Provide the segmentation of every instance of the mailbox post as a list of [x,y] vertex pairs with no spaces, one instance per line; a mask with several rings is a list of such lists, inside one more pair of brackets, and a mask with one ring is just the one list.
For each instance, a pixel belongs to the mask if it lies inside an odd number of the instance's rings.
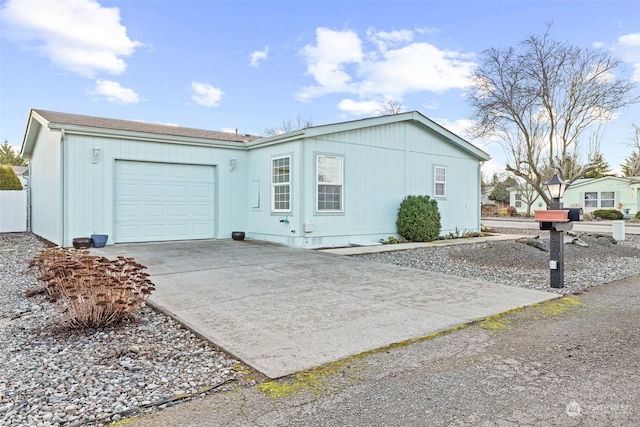
[[[550,231],[550,286],[554,288],[560,288],[564,287],[564,232],[565,228],[561,222],[553,222]],[[560,200],[564,194],[567,187],[566,181],[559,178],[556,172],[550,181],[545,183],[553,201],[549,206],[550,210],[562,210],[563,206]]]

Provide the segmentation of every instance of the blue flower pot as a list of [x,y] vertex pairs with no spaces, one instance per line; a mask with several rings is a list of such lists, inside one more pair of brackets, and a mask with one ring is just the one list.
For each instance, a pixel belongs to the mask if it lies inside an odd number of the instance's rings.
[[93,247],[97,248],[101,248],[105,246],[107,242],[108,238],[108,235],[100,234],[91,234],[91,239]]

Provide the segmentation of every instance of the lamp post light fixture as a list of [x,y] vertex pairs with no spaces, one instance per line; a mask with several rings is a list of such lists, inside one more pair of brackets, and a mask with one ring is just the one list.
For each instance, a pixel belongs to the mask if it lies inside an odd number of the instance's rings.
[[[562,223],[557,223],[553,222],[550,231],[550,286],[554,288],[560,288],[564,287],[564,232],[562,228]],[[548,208],[551,210],[560,210],[564,207],[560,201],[569,185],[556,174],[545,184],[553,201]]]

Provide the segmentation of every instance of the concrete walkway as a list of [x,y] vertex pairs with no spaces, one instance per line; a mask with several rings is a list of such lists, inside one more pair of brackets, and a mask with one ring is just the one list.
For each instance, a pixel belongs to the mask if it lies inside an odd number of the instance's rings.
[[[462,324],[524,306],[556,298],[556,294],[501,285],[378,263],[322,251],[300,249],[258,241],[209,240],[199,241],[116,245],[91,251],[112,258],[118,255],[130,256],[146,266],[157,289],[148,302],[272,379],[277,378],[391,344],[425,336]],[[397,250],[408,248],[399,244],[372,247]],[[485,238],[450,241],[470,243]]]

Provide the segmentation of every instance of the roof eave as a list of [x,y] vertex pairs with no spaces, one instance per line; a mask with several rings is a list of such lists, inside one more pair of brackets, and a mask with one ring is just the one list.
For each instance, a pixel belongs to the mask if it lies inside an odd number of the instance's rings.
[[33,153],[38,134],[43,125],[44,125],[48,122],[33,110],[31,110],[27,122],[26,130],[24,135],[20,152],[20,156],[26,159],[30,159]]
[[246,149],[246,143],[238,141],[231,141],[217,140],[206,138],[200,138],[140,132],[112,129],[99,128],[75,125],[69,125],[61,123],[49,123],[48,127],[53,130],[64,130],[67,135],[71,134],[109,138],[125,138],[140,141],[170,143],[181,145],[203,146],[221,148],[242,149]]

